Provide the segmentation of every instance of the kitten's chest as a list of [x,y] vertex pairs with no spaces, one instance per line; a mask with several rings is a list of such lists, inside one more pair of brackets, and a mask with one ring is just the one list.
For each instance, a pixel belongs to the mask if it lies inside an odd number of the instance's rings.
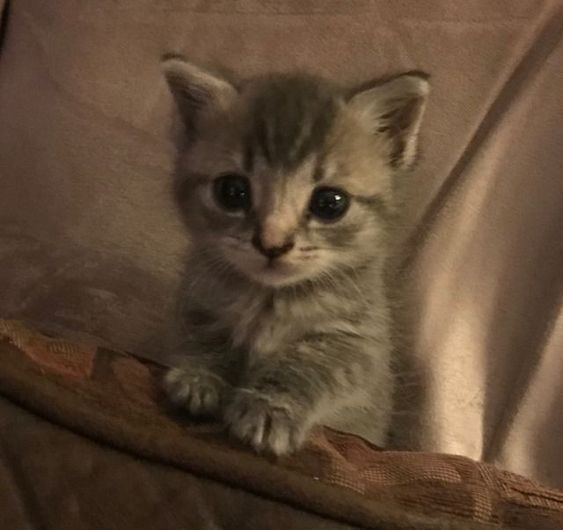
[[269,354],[279,350],[293,339],[303,333],[304,323],[296,317],[298,312],[296,305],[277,300],[270,295],[247,295],[240,297],[224,308],[222,317],[223,321],[229,332],[234,346],[258,354]]

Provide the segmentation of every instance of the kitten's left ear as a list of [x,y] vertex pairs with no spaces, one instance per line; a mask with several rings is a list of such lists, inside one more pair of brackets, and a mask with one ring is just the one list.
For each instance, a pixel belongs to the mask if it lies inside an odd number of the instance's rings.
[[197,128],[198,117],[207,110],[228,108],[237,95],[237,90],[231,83],[222,77],[202,69],[195,65],[186,61],[182,58],[175,56],[164,59],[162,64],[163,70],[175,100],[188,133],[192,134]]
[[377,86],[355,93],[349,101],[350,107],[364,123],[374,134],[380,133],[387,134],[392,143],[391,155],[391,164],[400,169],[409,169],[416,160],[418,135],[430,88],[427,76],[420,74],[405,74]]

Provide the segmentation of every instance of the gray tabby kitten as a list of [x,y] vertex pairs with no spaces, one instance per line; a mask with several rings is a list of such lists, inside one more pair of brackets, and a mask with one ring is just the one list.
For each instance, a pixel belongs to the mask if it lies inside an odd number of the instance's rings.
[[251,445],[255,450],[281,455],[298,449],[313,425],[322,424],[361,435],[379,445],[385,445],[392,412],[394,380],[391,368],[390,313],[383,270],[388,252],[389,224],[396,208],[394,189],[398,178],[414,164],[419,127],[430,85],[423,76],[407,74],[380,85],[350,94],[324,79],[302,75],[274,75],[252,79],[238,86],[223,78],[177,58],[165,61],[165,73],[179,107],[189,140],[186,150],[180,154],[179,173],[182,184],[182,207],[192,239],[187,317],[190,331],[182,366],[169,370],[164,385],[171,400],[194,417],[220,417],[233,436]]

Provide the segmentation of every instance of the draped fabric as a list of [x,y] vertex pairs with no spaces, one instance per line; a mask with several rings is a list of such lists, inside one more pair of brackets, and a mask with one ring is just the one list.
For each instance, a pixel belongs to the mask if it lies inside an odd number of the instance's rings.
[[180,335],[178,291],[186,275],[182,265],[188,243],[170,192],[175,151],[172,131],[175,110],[159,64],[163,54],[177,51],[202,64],[220,65],[242,75],[295,68],[326,75],[348,85],[411,69],[430,72],[433,88],[422,133],[423,158],[412,180],[401,244],[403,257],[397,268],[410,310],[409,346],[404,362],[416,382],[416,395],[399,418],[406,448],[454,453],[488,461],[552,485],[563,486],[563,169],[563,3],[558,0],[383,1],[373,0],[233,0],[133,0],[80,3],[69,0],[0,2],[4,9],[0,62],[0,315],[32,320],[45,328],[89,337],[165,362],[169,344]]

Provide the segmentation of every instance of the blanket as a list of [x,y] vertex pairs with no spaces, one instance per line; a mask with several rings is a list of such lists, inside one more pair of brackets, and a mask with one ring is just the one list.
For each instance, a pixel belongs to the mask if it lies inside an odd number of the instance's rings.
[[30,320],[55,333],[79,332],[84,337],[162,362],[182,336],[181,306],[183,283],[191,281],[184,257],[190,246],[171,194],[175,158],[174,129],[177,112],[162,73],[161,57],[177,52],[202,65],[233,71],[237,77],[297,69],[319,74],[349,87],[412,69],[429,73],[432,89],[421,133],[422,157],[410,184],[412,193],[406,202],[404,229],[397,242],[401,257],[395,268],[410,313],[401,324],[409,333],[400,372],[410,374],[404,403],[399,403],[397,448],[458,454],[495,464],[559,488],[563,487],[563,378],[563,234],[563,39],[563,2],[559,0],[133,0],[81,2],[74,0],[0,0],[0,316]]
[[159,383],[163,368],[158,364],[90,343],[72,342],[42,335],[19,321],[0,320],[0,506],[0,527],[18,530],[34,524],[39,528],[228,528],[467,528],[518,528],[557,529],[563,527],[563,492],[544,487],[525,478],[461,456],[439,454],[383,451],[354,436],[326,429],[315,430],[305,448],[294,456],[274,460],[256,455],[230,441],[216,424],[191,423],[167,408],[162,399]]

